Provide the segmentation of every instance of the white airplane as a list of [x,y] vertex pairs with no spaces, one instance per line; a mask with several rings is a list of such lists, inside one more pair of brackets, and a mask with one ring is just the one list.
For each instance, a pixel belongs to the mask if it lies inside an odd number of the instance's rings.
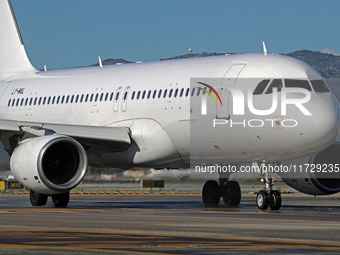
[[[262,167],[294,166],[298,171],[288,173],[283,171],[279,173],[286,183],[302,192],[314,195],[332,194],[340,191],[340,181],[338,168],[340,145],[335,141],[339,134],[340,118],[338,102],[318,73],[308,65],[290,57],[268,54],[249,54],[154,62],[48,71],[39,71],[34,68],[27,57],[11,5],[9,0],[0,0],[0,133],[3,146],[1,153],[10,155],[10,169],[19,182],[30,189],[30,198],[32,206],[44,206],[51,195],[55,207],[66,207],[69,201],[69,191],[81,182],[88,166],[132,168],[144,167],[163,168],[183,168],[212,169],[241,168],[243,163],[256,163]],[[226,205],[239,205],[241,197],[240,186],[236,181],[228,181],[232,171],[220,171],[219,182],[210,180],[205,183],[202,193],[203,202],[207,206],[217,206],[221,197]],[[279,209],[281,205],[281,194],[273,188],[271,172],[262,170],[266,187],[257,194],[256,204],[261,209]],[[306,168],[313,164],[326,164],[327,176]]]

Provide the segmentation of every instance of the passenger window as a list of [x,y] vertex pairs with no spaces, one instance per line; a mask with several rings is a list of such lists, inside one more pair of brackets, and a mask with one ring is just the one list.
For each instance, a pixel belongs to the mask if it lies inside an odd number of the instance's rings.
[[142,98],[143,100],[145,97],[146,91],[143,91]]
[[33,102],[33,98],[31,98],[30,101],[29,105],[31,106]]
[[79,97],[79,95],[77,95],[75,101],[75,103],[78,103]]
[[38,104],[37,103],[38,98],[36,97],[34,100],[34,105]]
[[133,91],[131,98],[131,100],[134,100],[135,95],[135,91]]
[[98,95],[99,97],[98,92],[95,97],[95,102],[99,101],[98,100]]
[[178,89],[176,89],[174,95],[175,99],[176,98],[178,93]]
[[57,99],[56,104],[59,104],[60,100],[60,96],[58,96]]
[[163,96],[163,98],[165,98],[167,94],[167,89],[165,89]]
[[288,87],[293,88],[303,88],[307,90],[311,91],[311,88],[308,81],[306,80],[297,80],[289,79],[285,79],[285,87],[290,88]]
[[140,97],[140,93],[142,92],[138,91],[137,96],[137,101]]
[[90,102],[94,101],[93,100],[94,94],[91,94],[90,98]]
[[20,99],[17,99],[16,106],[18,106],[20,101]]
[[127,97],[128,92],[126,91],[124,95],[124,99],[123,100],[125,101]]
[[193,97],[195,93],[195,88],[193,88],[192,91],[191,96]]
[[27,106],[28,102],[28,98],[26,98],[25,102],[25,106]]
[[270,80],[268,79],[264,80],[263,80],[258,84],[253,93],[253,95],[259,95],[263,93],[268,84]]
[[105,101],[109,100],[108,99],[108,97],[109,93],[106,93],[105,97]]
[[327,86],[323,80],[313,80],[312,81],[311,80],[312,86],[315,92],[324,93],[330,92],[330,91]]
[[110,101],[112,101],[113,100],[114,92],[112,92],[110,96]]
[[171,98],[173,90],[172,88],[169,92],[169,98]]
[[65,96],[63,96],[61,100],[61,104],[63,104],[65,99]]
[[42,97],[40,97],[39,100],[38,105],[40,105],[42,100]]
[[46,101],[46,97],[44,97],[43,101],[43,105],[45,105]]
[[24,97],[23,99],[22,97],[21,104],[20,106],[23,106],[24,101]]
[[162,94],[162,90],[160,90],[158,94],[158,98],[160,98]]
[[282,80],[280,79],[274,79],[271,83],[267,90],[266,90],[265,94],[272,94],[273,92],[273,88],[277,88],[277,91],[280,92],[283,86],[282,84]]
[[187,98],[190,92],[190,88],[187,88],[186,95],[185,95]]
[[201,89],[198,89],[197,92],[197,96],[201,95],[200,94]]
[[156,92],[158,91],[154,90],[153,96],[153,100],[156,96]]
[[102,102],[104,94],[102,93],[100,97],[100,102]]
[[51,101],[51,95],[48,99],[47,105],[48,104],[49,105]]
[[119,91],[116,95],[115,101],[116,99],[116,102],[119,98],[119,93],[120,95]]
[[180,93],[180,97],[182,97],[184,92],[184,88],[182,88]]
[[69,96],[66,97],[66,103],[65,101],[66,105],[69,101]]
[[72,95],[70,103],[73,103],[74,97],[74,95]]
[[11,104],[11,98],[8,103],[8,108]]
[[151,90],[149,90],[147,98],[149,99],[151,95]]

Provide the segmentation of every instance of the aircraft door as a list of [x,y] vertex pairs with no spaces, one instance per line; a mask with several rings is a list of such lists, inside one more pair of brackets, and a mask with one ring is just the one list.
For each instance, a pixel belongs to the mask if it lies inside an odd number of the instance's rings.
[[242,70],[245,66],[245,64],[235,64],[230,67],[221,81],[221,83],[218,90],[222,103],[222,105],[217,103],[216,108],[216,115],[217,119],[228,119],[230,118],[232,97],[231,94],[232,87],[234,86],[238,77]]
[[127,87],[126,87],[124,91],[122,100],[122,104],[121,109],[122,107],[122,112],[125,112],[127,108],[127,101],[129,92],[131,87],[129,86]]
[[116,93],[114,97],[114,112],[117,112],[119,108],[119,102],[121,95],[120,95],[122,92],[122,87],[118,87],[120,88],[117,88]]

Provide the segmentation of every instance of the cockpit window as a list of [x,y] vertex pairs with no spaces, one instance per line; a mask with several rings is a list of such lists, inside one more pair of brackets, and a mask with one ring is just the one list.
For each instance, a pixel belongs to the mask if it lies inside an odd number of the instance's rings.
[[266,93],[264,94],[269,94],[273,93],[273,88],[277,88],[277,91],[280,92],[283,86],[282,81],[281,79],[274,79],[271,83],[267,90],[266,89]]
[[268,78],[267,80],[263,80],[258,84],[253,93],[253,95],[259,95],[263,93],[268,84],[270,80]]
[[289,79],[285,79],[285,87],[290,88],[302,88],[306,89],[310,91],[312,90],[310,86],[308,81],[306,80],[297,80]]
[[324,93],[330,92],[330,91],[327,86],[323,80],[311,80],[311,83],[315,92]]

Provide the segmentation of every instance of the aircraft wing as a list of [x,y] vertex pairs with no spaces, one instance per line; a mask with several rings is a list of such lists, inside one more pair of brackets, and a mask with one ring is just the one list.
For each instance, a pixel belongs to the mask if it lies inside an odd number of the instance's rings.
[[0,126],[1,140],[4,146],[7,151],[12,151],[16,145],[17,139],[23,140],[27,138],[41,136],[50,135],[56,133],[62,135],[68,136],[73,138],[86,147],[93,147],[110,151],[121,151],[126,149],[131,145],[130,130],[126,127],[114,127],[92,126],[72,125],[45,123],[25,122],[6,120],[0,120]]

